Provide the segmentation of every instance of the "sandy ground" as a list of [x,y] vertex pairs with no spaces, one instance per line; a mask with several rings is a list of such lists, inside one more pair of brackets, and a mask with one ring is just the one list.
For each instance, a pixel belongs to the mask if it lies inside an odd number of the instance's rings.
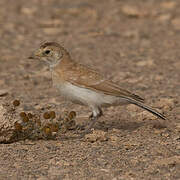
[[[41,180],[52,179],[110,179],[117,180],[140,179],[180,179],[180,57],[180,2],[176,0],[171,1],[155,0],[148,1],[140,0],[127,1],[117,0],[90,0],[34,0],[28,1],[0,0],[0,34],[1,38],[0,45],[0,102],[11,104],[14,99],[20,100],[21,104],[17,109],[17,114],[21,111],[43,114],[47,110],[54,111],[58,114],[62,114],[66,111],[73,110],[77,112],[76,123],[83,125],[87,124],[90,112],[88,108],[64,102],[59,93],[53,88],[48,67],[41,62],[28,60],[27,57],[43,42],[49,40],[58,42],[68,49],[74,59],[79,62],[90,65],[106,75],[123,87],[145,98],[147,103],[165,114],[169,120],[165,121],[155,118],[141,109],[134,106],[120,107],[112,107],[104,110],[104,115],[95,126],[93,133],[88,135],[81,139],[76,137],[76,130],[68,130],[64,133],[58,133],[54,139],[45,138],[41,139],[17,139],[13,143],[0,143],[0,179],[37,179]],[[15,121],[20,122],[20,116],[14,116]],[[42,116],[41,123],[46,121]]]

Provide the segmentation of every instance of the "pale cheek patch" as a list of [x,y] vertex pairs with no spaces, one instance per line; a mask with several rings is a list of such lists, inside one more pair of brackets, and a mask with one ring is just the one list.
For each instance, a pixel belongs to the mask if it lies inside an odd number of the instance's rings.
[[60,52],[54,52],[54,59],[59,59],[59,61],[62,57],[62,53]]

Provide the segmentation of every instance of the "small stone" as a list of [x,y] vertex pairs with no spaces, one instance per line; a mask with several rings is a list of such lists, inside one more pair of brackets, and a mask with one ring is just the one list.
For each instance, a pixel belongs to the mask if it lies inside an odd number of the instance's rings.
[[136,65],[141,67],[146,66],[153,66],[154,65],[154,61],[152,60],[144,60],[142,61],[138,61],[140,62],[136,63]]
[[85,140],[89,142],[93,143],[97,141],[101,141],[101,142],[109,140],[108,139],[106,135],[106,132],[98,130],[94,130],[92,134],[89,134],[85,135]]
[[110,140],[115,142],[119,140],[119,137],[115,135],[111,135],[109,138]]
[[160,81],[164,79],[164,77],[160,75],[157,75],[153,78],[157,81]]
[[24,7],[21,9],[21,13],[22,13],[28,16],[31,16],[36,12],[37,8],[35,7],[32,8]]
[[[14,140],[12,139],[14,134],[15,128],[17,129],[21,129],[19,125],[19,122],[17,126],[17,120],[16,115],[15,113],[11,113],[11,111],[9,111],[9,107],[11,106],[6,106],[2,104],[0,104],[0,140],[1,144],[3,142],[11,142]],[[18,125],[19,127],[19,128],[17,127]]]
[[180,30],[180,17],[176,17],[178,18],[173,19],[171,22],[175,30]]
[[126,105],[128,106],[126,107],[129,113],[130,112],[138,112],[140,108],[138,106],[131,104],[130,105]]
[[165,9],[172,9],[176,6],[176,2],[172,1],[167,1],[169,2],[163,2],[161,3],[161,7]]
[[180,156],[175,156],[177,155],[174,156],[165,158],[159,159],[154,160],[153,163],[154,164],[158,166],[158,167],[161,166],[166,166],[172,164],[179,164],[180,162]]
[[54,35],[60,33],[59,28],[54,28],[56,27],[52,28],[43,28],[44,33],[50,35]]
[[179,71],[180,69],[180,62],[175,62],[174,64],[174,68],[178,69]]
[[176,123],[175,125],[178,130],[180,131],[180,123]]
[[180,145],[177,145],[176,148],[178,150],[180,150]]
[[8,95],[8,91],[5,89],[1,89],[0,92],[0,97]]
[[134,30],[129,30],[124,32],[122,35],[127,38],[134,38],[135,36],[135,38],[139,36],[139,32],[138,31],[133,29]]
[[124,14],[130,17],[135,17],[135,18],[147,16],[148,14],[147,15],[147,11],[144,10],[143,12],[143,9],[139,9],[138,7],[127,5],[126,5],[121,8],[123,9],[121,9]]
[[157,119],[157,117],[151,113],[147,111],[143,111],[139,113],[138,112],[137,117],[139,121],[143,121],[144,119],[148,119],[153,120]]
[[43,22],[43,20],[39,23],[41,23],[40,26],[43,27],[47,28],[50,27],[48,28],[55,27],[59,26],[63,24],[63,21],[59,19],[49,19],[47,20],[46,18]]
[[153,126],[153,128],[157,129],[161,129],[159,130],[166,128],[167,126],[166,125],[159,122],[155,122]]
[[174,107],[175,103],[175,100],[170,98],[162,98],[154,104],[154,106],[162,109],[165,111],[170,110]]
[[163,132],[162,131],[161,136],[168,138],[170,135],[168,132]]
[[170,20],[171,18],[171,14],[163,14],[159,16],[158,19],[158,20],[162,22],[166,22]]

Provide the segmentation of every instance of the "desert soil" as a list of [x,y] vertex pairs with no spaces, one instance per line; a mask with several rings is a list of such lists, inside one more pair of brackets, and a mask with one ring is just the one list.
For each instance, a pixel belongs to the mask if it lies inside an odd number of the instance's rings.
[[[52,87],[51,77],[47,66],[41,62],[27,58],[43,41],[55,41],[60,43],[70,51],[71,55],[76,61],[91,66],[125,88],[145,98],[147,103],[167,116],[168,120],[164,121],[156,118],[147,112],[132,105],[124,107],[111,107],[107,109],[103,109],[104,115],[96,124],[92,133],[82,138],[77,138],[77,132],[73,129],[60,133],[54,138],[33,139],[27,138],[9,142],[1,142],[0,147],[0,179],[37,179],[41,180],[52,179],[111,179],[115,180],[142,179],[180,179],[180,10],[180,0],[154,0],[149,1],[139,0],[108,0],[90,0],[40,0],[33,0],[29,1],[23,0],[16,1],[12,0],[0,0],[0,37],[0,104],[11,104],[16,98],[21,104],[16,110],[34,113],[42,113],[48,109],[62,115],[65,111],[75,110],[77,114],[76,123],[83,127],[87,123],[90,112],[88,108],[64,102],[57,90]],[[15,121],[20,122],[20,116],[13,116]],[[42,116],[41,122],[46,121]]]

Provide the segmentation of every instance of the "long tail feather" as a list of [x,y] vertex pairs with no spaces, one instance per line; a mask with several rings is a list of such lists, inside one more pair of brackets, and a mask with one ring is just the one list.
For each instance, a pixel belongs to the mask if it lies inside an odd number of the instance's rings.
[[127,100],[132,104],[136,105],[148,111],[158,117],[164,120],[166,120],[166,117],[162,114],[158,112],[152,108],[140,102],[130,99]]

